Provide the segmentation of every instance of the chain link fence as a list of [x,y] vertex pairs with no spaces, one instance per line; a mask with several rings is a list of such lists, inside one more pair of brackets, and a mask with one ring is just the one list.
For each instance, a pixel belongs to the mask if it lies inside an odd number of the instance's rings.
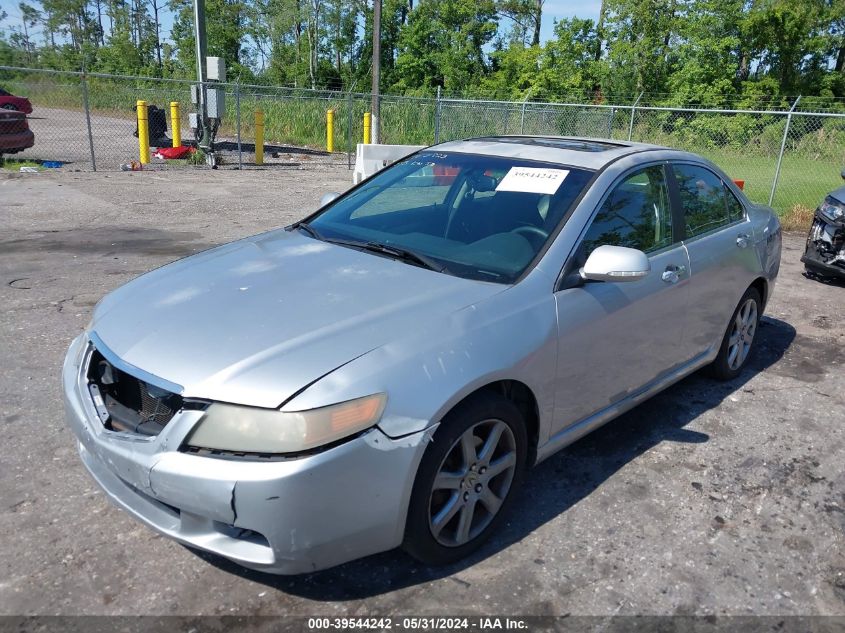
[[[745,191],[753,201],[769,204],[783,212],[799,204],[813,209],[827,192],[839,186],[839,174],[845,163],[845,107],[823,108],[818,99],[796,100],[791,109],[716,109],[668,107],[642,104],[639,97],[631,104],[548,103],[413,97],[384,95],[381,99],[380,141],[384,143],[425,145],[455,139],[498,134],[532,134],[581,136],[653,143],[696,152],[715,162],[733,178],[745,181]],[[30,98],[35,110],[27,119],[35,135],[35,145],[11,156],[16,161],[59,161],[70,169],[115,170],[139,157],[134,104],[139,98],[164,110],[168,136],[173,133],[169,102],[180,102],[180,131],[184,144],[196,143],[189,126],[192,81],[64,72],[0,67],[0,88]],[[225,92],[226,111],[217,134],[215,149],[219,165],[249,168],[256,166],[256,110],[264,113],[264,168],[340,165],[352,166],[356,145],[363,140],[363,118],[371,104],[371,94],[227,83],[215,85]],[[146,168],[166,169],[203,162],[199,160],[153,160]],[[334,110],[333,153],[326,151],[326,111]],[[8,160],[7,169],[21,163]]]

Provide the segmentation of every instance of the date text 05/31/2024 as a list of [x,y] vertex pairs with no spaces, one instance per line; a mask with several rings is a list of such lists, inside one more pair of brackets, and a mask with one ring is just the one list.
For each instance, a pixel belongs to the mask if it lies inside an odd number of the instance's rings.
[[527,622],[521,618],[476,616],[470,617],[450,617],[428,616],[426,617],[345,617],[337,618],[319,617],[309,618],[307,624],[308,630],[375,630],[379,631],[398,630],[470,631],[507,630],[524,630],[528,628]]

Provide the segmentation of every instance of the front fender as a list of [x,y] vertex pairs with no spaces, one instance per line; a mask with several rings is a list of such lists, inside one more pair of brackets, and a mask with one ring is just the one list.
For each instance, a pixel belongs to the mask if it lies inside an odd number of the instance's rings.
[[304,410],[380,392],[388,393],[388,402],[379,426],[384,433],[394,438],[420,431],[439,421],[450,409],[472,392],[492,382],[505,379],[521,381],[532,390],[538,402],[541,442],[553,407],[556,356],[557,321],[551,281],[544,275],[538,274],[496,295],[430,323],[409,323],[407,336],[378,348],[332,372],[286,403],[282,410]]

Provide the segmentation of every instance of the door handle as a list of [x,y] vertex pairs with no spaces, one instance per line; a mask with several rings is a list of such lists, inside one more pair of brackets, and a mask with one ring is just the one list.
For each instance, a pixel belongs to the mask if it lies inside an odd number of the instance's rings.
[[685,266],[668,265],[662,274],[661,278],[665,282],[674,284],[678,282],[683,274],[687,271]]
[[740,248],[747,248],[750,243],[750,236],[747,234],[738,234],[736,241],[736,245]]

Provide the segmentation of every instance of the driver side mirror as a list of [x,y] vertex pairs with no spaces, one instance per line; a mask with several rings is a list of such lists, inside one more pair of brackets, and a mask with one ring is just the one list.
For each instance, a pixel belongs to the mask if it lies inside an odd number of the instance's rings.
[[339,197],[341,194],[337,192],[328,192],[323,195],[320,200],[320,206],[321,208],[327,205]]
[[595,281],[622,282],[636,281],[647,276],[650,271],[650,263],[645,253],[636,249],[618,246],[601,245],[592,252],[579,272],[581,279]]
[[844,180],[845,178],[845,169],[843,169],[841,173],[841,176]]

